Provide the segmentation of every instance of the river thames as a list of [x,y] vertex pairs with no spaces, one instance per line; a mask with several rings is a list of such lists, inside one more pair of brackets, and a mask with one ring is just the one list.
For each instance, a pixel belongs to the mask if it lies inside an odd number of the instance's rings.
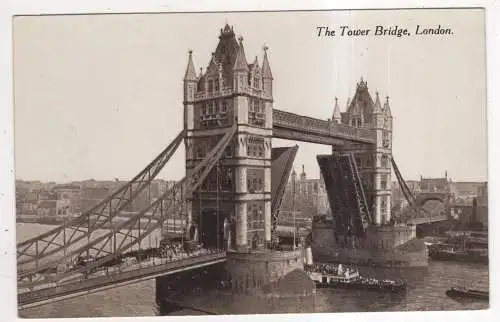
[[[318,289],[315,296],[304,299],[260,299],[252,297],[229,295],[216,290],[199,290],[198,294],[184,295],[183,302],[193,307],[220,314],[311,313],[342,312],[447,310],[467,310],[488,309],[488,302],[465,300],[458,301],[447,297],[444,292],[451,286],[461,286],[488,291],[489,280],[487,265],[482,264],[430,261],[428,268],[392,270],[360,268],[361,273],[379,277],[404,278],[408,284],[408,290],[405,296],[397,296],[367,291],[335,289]],[[50,318],[136,316],[149,316],[162,315],[155,301],[155,279],[87,295],[20,311],[20,318]],[[36,224],[17,224],[18,241],[32,237],[50,228]],[[168,314],[173,315],[198,315],[202,313],[187,308]]]

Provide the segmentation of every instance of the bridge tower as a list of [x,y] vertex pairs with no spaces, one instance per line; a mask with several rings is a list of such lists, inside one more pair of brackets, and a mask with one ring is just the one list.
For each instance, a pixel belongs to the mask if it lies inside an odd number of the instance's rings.
[[253,63],[249,64],[245,54],[243,36],[237,40],[232,27],[227,24],[220,32],[218,45],[212,54],[206,71],[196,74],[190,50],[184,82],[184,125],[186,132],[186,172],[188,173],[218,141],[222,136],[220,131],[237,123],[237,134],[217,168],[211,172],[202,186],[187,202],[189,227],[197,227],[203,243],[207,244],[212,239],[208,235],[212,234],[210,226],[218,221],[220,228],[217,234],[222,234],[224,219],[229,223],[230,247],[235,250],[261,249],[271,241],[271,155],[272,123],[272,83],[273,79],[267,54],[268,47],[264,47],[262,67],[256,55]]
[[[369,149],[355,145],[346,145],[342,150],[346,152],[352,152],[355,156],[356,162],[366,195],[367,202],[371,210],[373,221],[376,226],[384,225],[389,223],[391,219],[391,170],[392,144],[392,117],[388,97],[383,105],[381,104],[378,92],[376,93],[375,102],[372,98],[368,90],[367,82],[362,79],[357,85],[354,97],[348,103],[347,109],[345,113],[341,113],[341,119],[342,123],[355,127],[373,129],[376,134],[376,144],[373,148]],[[334,110],[338,110],[337,102]],[[333,152],[338,148],[334,147]]]
[[243,37],[236,38],[233,28],[227,24],[220,31],[218,46],[212,54],[207,69],[196,75],[190,51],[184,82],[184,124],[186,132],[186,173],[190,171],[222,138],[225,129],[237,126],[234,138],[221,159],[198,190],[186,198],[189,238],[196,238],[196,230],[203,247],[227,247],[226,269],[235,291],[243,291],[268,285],[294,270],[303,268],[302,252],[298,250],[283,254],[270,249],[272,225],[272,203],[271,180],[273,121],[273,79],[266,46],[263,50],[262,66],[256,56],[252,63],[248,63],[244,47]]

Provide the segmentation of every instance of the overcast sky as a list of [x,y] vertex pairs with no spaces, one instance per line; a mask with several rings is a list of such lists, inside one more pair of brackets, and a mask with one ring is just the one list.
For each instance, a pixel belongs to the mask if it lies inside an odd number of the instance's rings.
[[[443,176],[445,169],[454,180],[471,181],[487,181],[487,165],[484,14],[482,10],[413,10],[409,11],[367,11],[119,15],[20,17],[14,21],[15,125],[16,173],[17,179],[66,181],[90,179],[130,179],[152,160],[176,135],[182,128],[182,79],[186,66],[188,49],[192,49],[196,69],[206,68],[218,41],[219,30],[228,22],[238,35],[243,35],[247,61],[252,62],[257,54],[262,63],[262,47],[266,43],[274,79],[275,108],[325,119],[332,116],[334,97],[338,96],[343,111],[360,78],[366,79],[372,96],[378,90],[383,98],[389,94],[394,122],[393,154],[405,179]],[[407,37],[317,37],[317,26],[328,26],[333,29],[343,25],[374,29],[376,25],[405,27],[412,33]],[[300,143],[295,165],[298,171],[303,163],[310,177],[319,177],[315,154],[329,153],[330,147]],[[160,175],[166,179],[180,179],[184,173],[184,151],[182,147]],[[455,34],[446,36],[414,36],[417,24],[423,27],[450,27]],[[294,145],[292,141],[273,140],[273,146]]]

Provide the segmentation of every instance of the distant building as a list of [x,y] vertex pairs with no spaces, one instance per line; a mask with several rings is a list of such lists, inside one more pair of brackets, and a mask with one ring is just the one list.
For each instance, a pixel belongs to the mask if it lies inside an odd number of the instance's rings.
[[16,211],[18,215],[35,215],[37,214],[38,202],[36,201],[23,201],[17,202],[16,200]]
[[58,185],[54,187],[52,191],[56,194],[56,199],[62,204],[68,204],[68,209],[65,211],[71,214],[80,213],[82,204],[81,202],[82,198],[82,193],[80,185],[69,185]]
[[37,211],[37,216],[41,218],[46,217],[55,217],[57,213],[57,200],[41,200],[38,202]]
[[56,200],[56,216],[61,217],[69,216],[70,215],[74,213],[72,207],[71,199],[62,199],[60,200]]
[[447,192],[455,195],[455,187],[451,181],[448,177],[447,172],[445,172],[445,178],[423,178],[422,176],[419,184],[419,188],[420,192]]
[[286,188],[281,207],[282,210],[291,211],[293,207],[295,211],[300,212],[303,217],[311,218],[316,215],[324,215],[329,213],[329,203],[323,178],[317,179],[308,179],[303,165],[299,180],[294,169],[292,172],[291,179]]
[[38,200],[55,200],[57,199],[57,195],[55,193],[48,191],[40,191],[42,192],[38,193]]
[[462,197],[460,196],[469,197],[478,196],[478,189],[481,189],[479,188],[485,184],[482,182],[454,182],[453,184],[457,197]]
[[97,185],[92,184],[92,185],[81,188],[81,212],[86,211],[90,209],[96,205],[110,194],[109,188],[104,187],[100,187]]
[[478,200],[477,198],[478,207],[479,206],[488,206],[488,186],[487,182],[485,182],[478,186],[477,193]]

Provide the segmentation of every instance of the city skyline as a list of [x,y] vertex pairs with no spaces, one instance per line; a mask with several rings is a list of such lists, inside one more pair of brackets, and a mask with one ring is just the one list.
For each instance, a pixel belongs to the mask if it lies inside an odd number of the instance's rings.
[[[262,63],[262,46],[267,45],[275,86],[275,107],[291,112],[326,119],[332,116],[335,96],[344,112],[348,97],[354,94],[356,84],[363,76],[373,97],[378,90],[381,97],[389,96],[394,123],[393,153],[405,180],[419,180],[421,174],[425,177],[443,177],[445,170],[454,181],[487,181],[486,119],[483,14],[481,10],[449,10],[449,14],[400,10],[388,12],[303,12],[300,28],[294,27],[293,17],[284,13],[259,13],[259,18],[268,22],[256,25],[253,13],[204,14],[193,27],[182,15],[147,15],[23,17],[16,18],[14,25],[15,47],[15,127],[16,179],[64,182],[80,181],[92,178],[99,180],[128,180],[146,166],[170,141],[182,127],[182,80],[187,62],[187,50],[192,49],[196,68],[206,69],[220,29],[227,21],[244,40],[247,59],[252,62],[255,55]],[[437,39],[428,38],[347,40],[342,38],[326,39],[315,37],[316,26],[343,24],[365,26],[379,23],[414,24],[417,19],[421,23],[448,23],[455,26],[455,37],[444,44]],[[309,177],[320,177],[315,155],[330,153],[330,147],[273,139],[273,146],[299,145],[295,166],[298,170],[304,163]],[[184,175],[183,146],[158,177],[167,180],[178,180]],[[291,45],[282,39],[285,32],[293,33],[297,41]],[[187,30],[181,37],[171,26]],[[395,57],[404,57],[411,61],[406,63]],[[265,28],[272,22],[276,28]]]

